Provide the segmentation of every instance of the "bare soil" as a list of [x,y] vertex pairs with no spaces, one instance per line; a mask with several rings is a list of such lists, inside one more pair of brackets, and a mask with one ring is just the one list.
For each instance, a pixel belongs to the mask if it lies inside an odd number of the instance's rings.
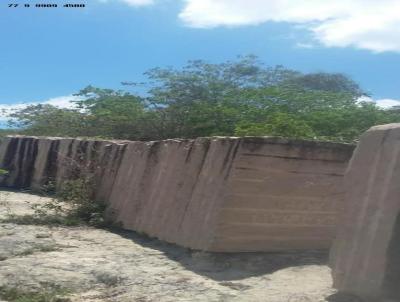
[[[9,222],[0,224],[0,287],[29,291],[39,291],[46,286],[68,289],[67,298],[58,301],[170,302],[183,301],[234,301],[301,302],[338,301],[331,284],[330,270],[327,264],[327,251],[309,251],[293,253],[269,253],[227,254],[193,251],[141,235],[134,232],[99,229],[88,227],[60,227],[29,225],[21,225]],[[0,191],[0,218],[4,218],[11,213],[21,215],[32,213],[31,204],[46,202],[46,198],[24,193]]]

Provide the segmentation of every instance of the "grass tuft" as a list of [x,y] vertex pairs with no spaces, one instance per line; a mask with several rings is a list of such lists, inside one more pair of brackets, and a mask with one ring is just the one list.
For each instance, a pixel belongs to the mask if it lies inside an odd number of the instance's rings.
[[68,291],[64,289],[57,287],[47,288],[43,288],[39,290],[33,291],[23,290],[16,287],[12,287],[0,286],[0,299],[10,302],[62,302],[69,301],[69,299],[65,297],[68,293]]

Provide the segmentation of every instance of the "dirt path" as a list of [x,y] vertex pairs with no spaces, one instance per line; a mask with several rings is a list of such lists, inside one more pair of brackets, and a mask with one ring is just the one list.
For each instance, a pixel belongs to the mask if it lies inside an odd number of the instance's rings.
[[[116,232],[86,227],[54,227],[0,223],[0,287],[22,290],[38,289],[49,286],[66,289],[70,292],[69,299],[59,299],[59,301],[113,301],[118,302],[233,301],[298,302],[334,301],[326,298],[332,294],[330,271],[326,265],[327,253],[315,251],[301,253],[271,254],[264,253],[242,254],[217,254],[192,251],[130,232]],[[5,217],[11,212],[18,215],[31,213],[30,204],[44,202],[46,198],[41,198],[35,195],[2,191],[0,195],[0,217]]]

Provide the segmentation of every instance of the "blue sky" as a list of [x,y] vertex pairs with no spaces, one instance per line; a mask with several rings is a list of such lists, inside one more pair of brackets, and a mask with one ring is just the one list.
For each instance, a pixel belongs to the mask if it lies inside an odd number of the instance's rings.
[[[37,3],[31,0],[19,1],[2,1],[0,8],[0,108],[22,103],[43,102],[66,105],[70,95],[89,84],[106,88],[124,88],[119,82],[141,80],[146,69],[158,66],[183,66],[188,59],[201,59],[217,62],[233,59],[238,55],[256,54],[268,65],[282,65],[305,72],[325,71],[330,72],[342,72],[352,77],[377,100],[383,104],[400,100],[400,31],[400,0],[373,1],[369,0],[338,0],[330,3],[320,0],[301,1],[295,0],[100,0],[83,1],[88,5],[85,9],[63,8],[54,9],[20,8],[8,8],[7,3]],[[60,0],[52,2],[62,4]]]

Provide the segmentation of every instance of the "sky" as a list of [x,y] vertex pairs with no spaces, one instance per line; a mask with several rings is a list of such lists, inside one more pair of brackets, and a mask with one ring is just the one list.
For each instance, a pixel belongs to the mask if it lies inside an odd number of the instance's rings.
[[[0,0],[0,109],[19,108],[25,104],[44,102],[65,107],[75,98],[71,95],[88,85],[104,88],[123,89],[121,81],[142,81],[144,72],[150,68],[171,66],[182,67],[188,60],[201,59],[216,63],[234,59],[239,55],[255,54],[268,65],[280,65],[305,72],[341,72],[351,77],[372,95],[372,99],[384,107],[400,104],[400,0],[309,0],[305,1],[295,0],[76,0],[71,2],[87,4],[85,8],[34,8],[36,0]],[[66,0],[43,1],[63,5]],[[17,8],[8,8],[9,3],[20,4]],[[29,2],[30,8],[22,7]]]

